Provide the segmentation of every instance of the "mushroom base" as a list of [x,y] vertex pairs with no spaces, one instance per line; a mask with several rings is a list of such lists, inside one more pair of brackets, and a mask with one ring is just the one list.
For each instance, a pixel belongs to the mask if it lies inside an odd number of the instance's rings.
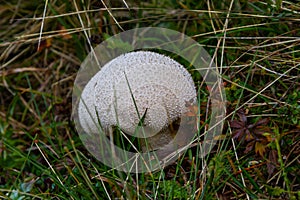
[[143,152],[154,151],[158,149],[163,147],[168,144],[173,140],[176,135],[179,128],[180,120],[181,119],[177,119],[167,127],[163,129],[158,133],[155,135],[151,137],[145,138],[141,138],[140,140],[140,144],[142,151]]

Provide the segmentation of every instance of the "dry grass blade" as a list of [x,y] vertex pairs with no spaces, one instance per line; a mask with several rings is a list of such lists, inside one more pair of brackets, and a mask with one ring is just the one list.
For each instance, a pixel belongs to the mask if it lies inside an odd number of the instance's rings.
[[37,48],[39,51],[42,36],[44,24],[45,16],[46,16],[46,12],[48,5],[48,0],[46,0],[45,3],[43,15],[41,25],[39,36],[38,44],[38,48]]

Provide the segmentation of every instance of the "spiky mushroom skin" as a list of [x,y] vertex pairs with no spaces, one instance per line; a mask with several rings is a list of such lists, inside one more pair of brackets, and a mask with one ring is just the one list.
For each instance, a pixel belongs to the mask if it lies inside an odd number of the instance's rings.
[[[79,104],[78,111],[80,124],[85,132],[97,133],[99,131],[98,124],[99,120],[104,129],[114,126],[119,126],[124,132],[141,138],[146,137],[150,137],[149,142],[152,149],[162,146],[168,143],[173,137],[171,132],[167,130],[170,124],[179,118],[186,112],[185,102],[190,101],[196,102],[196,90],[191,76],[183,66],[174,60],[166,56],[157,53],[146,51],[140,51],[136,52],[132,52],[121,55],[107,63],[102,68],[88,83],[83,90]],[[137,128],[143,115],[144,115],[143,124],[144,131],[137,131]]]

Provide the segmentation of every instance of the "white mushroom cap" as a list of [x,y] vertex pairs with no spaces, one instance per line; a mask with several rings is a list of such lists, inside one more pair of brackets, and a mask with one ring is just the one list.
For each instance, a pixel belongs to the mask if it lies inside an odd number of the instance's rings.
[[[185,102],[191,100],[196,101],[196,90],[191,76],[184,67],[174,60],[166,56],[157,53],[145,51],[140,51],[123,54],[112,60],[103,66],[103,68],[91,79],[83,90],[78,110],[80,124],[85,132],[98,132],[97,124],[99,119],[104,129],[113,126],[118,126],[127,133],[134,134],[141,117],[146,113],[144,123],[144,127],[147,133],[145,137],[152,136],[167,126],[171,122],[178,118],[186,111]],[[143,137],[141,134],[136,136]],[[137,114],[138,109],[139,115]]]

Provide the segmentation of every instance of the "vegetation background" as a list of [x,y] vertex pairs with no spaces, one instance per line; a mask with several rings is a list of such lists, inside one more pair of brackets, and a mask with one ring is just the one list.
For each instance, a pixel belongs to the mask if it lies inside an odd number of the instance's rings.
[[[22,199],[300,199],[300,35],[300,0],[227,0],[223,1],[207,0],[149,0],[143,1],[121,0],[54,0],[36,1],[14,0],[0,0],[0,198],[17,200]],[[158,172],[146,174],[126,174],[108,168],[91,156],[83,146],[70,119],[71,111],[72,86],[81,63],[90,50],[106,38],[122,31],[144,26],[163,27],[179,31],[191,37],[201,44],[214,59],[221,72],[227,96],[227,112],[226,125],[216,147],[210,155],[203,159],[199,159],[195,149],[191,148],[175,163]]]

